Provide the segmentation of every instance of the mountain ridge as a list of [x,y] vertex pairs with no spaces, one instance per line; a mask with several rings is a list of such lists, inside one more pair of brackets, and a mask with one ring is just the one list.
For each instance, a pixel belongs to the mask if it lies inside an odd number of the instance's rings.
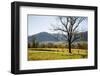
[[[49,41],[50,43],[50,41],[54,42],[61,41],[59,40],[64,41],[64,36],[62,34],[52,33],[45,32],[41,32],[30,36],[28,36],[28,44],[29,42],[30,44],[35,37],[36,41],[40,42],[44,42]],[[75,35],[79,36],[77,35],[81,36],[81,39],[79,40],[83,41],[87,41],[88,37],[88,31],[84,31],[86,32],[80,32]],[[57,38],[57,36],[58,36],[58,37]]]

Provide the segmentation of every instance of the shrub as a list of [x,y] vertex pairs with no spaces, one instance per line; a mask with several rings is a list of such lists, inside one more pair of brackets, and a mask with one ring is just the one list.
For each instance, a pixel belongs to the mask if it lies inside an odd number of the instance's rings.
[[86,43],[77,43],[77,48],[80,49],[88,49],[88,44]]

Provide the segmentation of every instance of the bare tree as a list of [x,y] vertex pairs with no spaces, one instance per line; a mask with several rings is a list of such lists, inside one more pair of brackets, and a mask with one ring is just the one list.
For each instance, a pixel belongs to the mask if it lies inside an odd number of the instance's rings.
[[[77,39],[79,39],[79,36],[75,36],[75,33],[78,31],[77,29],[80,23],[85,19],[85,17],[66,16],[66,17],[65,16],[60,16],[58,18],[59,19],[59,22],[58,22],[59,24],[56,25],[57,26],[53,25],[53,29],[54,31],[59,31],[62,32],[63,35],[64,37],[66,42],[68,42],[68,45],[69,45],[69,53],[72,53],[72,51],[71,51],[71,46],[73,42],[76,41]],[[59,22],[60,22],[60,23]]]

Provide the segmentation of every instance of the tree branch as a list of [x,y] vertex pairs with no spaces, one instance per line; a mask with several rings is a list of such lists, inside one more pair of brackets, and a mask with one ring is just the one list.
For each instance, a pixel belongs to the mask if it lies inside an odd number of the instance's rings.
[[[69,23],[68,17],[63,17],[59,16],[60,21],[61,23],[67,31],[69,34],[68,27],[68,21]],[[65,18],[66,20],[65,24],[62,20],[63,19]]]
[[85,18],[86,17],[81,17],[78,22],[76,26],[74,27],[73,32],[74,32],[79,25]]
[[67,32],[67,31],[58,27],[59,28],[55,28],[54,31],[60,31]]
[[80,38],[81,37],[74,37],[72,41],[71,39],[71,43],[72,43]]

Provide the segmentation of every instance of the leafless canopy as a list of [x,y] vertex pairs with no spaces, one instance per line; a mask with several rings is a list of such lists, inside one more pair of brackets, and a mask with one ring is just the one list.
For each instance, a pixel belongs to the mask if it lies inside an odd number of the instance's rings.
[[57,26],[53,25],[51,26],[53,26],[53,30],[56,31],[61,31],[66,40],[67,41],[71,39],[71,42],[73,42],[78,39],[79,39],[79,37],[75,37],[75,35],[74,35],[77,31],[77,29],[79,25],[85,18],[86,17],[81,17],[67,16],[68,17],[63,16],[59,16],[58,18],[60,22],[60,24],[55,25]]

